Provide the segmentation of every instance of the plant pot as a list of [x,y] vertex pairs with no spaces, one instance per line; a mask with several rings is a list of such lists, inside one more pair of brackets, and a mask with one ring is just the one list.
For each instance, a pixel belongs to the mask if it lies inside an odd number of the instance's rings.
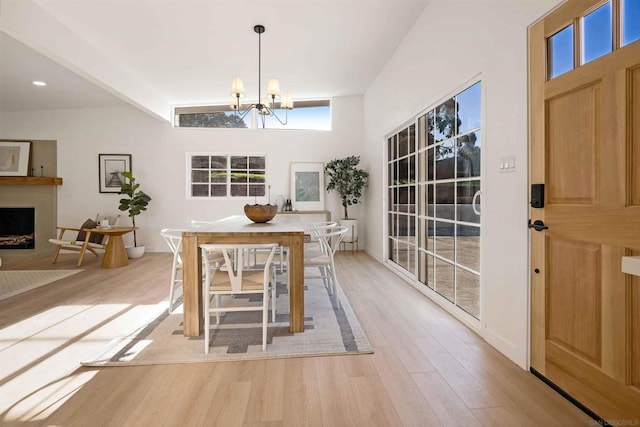
[[145,247],[146,246],[143,245],[139,246],[132,246],[126,247],[127,255],[129,259],[136,259],[142,257],[145,251]]

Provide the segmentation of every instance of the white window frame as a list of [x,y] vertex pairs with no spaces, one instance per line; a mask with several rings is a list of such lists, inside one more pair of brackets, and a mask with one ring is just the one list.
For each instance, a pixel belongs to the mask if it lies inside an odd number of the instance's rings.
[[[267,192],[266,175],[267,177],[267,157],[265,153],[253,153],[235,152],[231,153],[221,152],[186,152],[186,198],[194,200],[209,200],[232,199],[251,199],[256,197],[263,198],[266,196]],[[226,178],[224,184],[226,188],[226,194],[223,196],[211,196],[209,187],[209,196],[194,196],[192,192],[193,185],[201,184],[202,183],[192,181],[194,168],[192,168],[192,159],[196,156],[221,157],[227,157]],[[247,183],[247,186],[252,185],[264,186],[264,194],[256,195],[239,195],[241,196],[232,195],[231,189],[233,184],[231,181],[231,157],[263,157],[265,165],[264,170],[265,178],[263,183]],[[247,171],[254,170],[247,165]],[[212,182],[210,181],[206,184],[211,186]],[[210,167],[205,170],[212,171]],[[196,167],[195,170],[201,170]]]

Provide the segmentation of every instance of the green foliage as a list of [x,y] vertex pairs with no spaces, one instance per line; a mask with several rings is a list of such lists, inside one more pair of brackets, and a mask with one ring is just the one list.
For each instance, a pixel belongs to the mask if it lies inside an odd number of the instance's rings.
[[[121,187],[120,194],[128,196],[120,200],[119,210],[124,211],[128,211],[128,216],[132,218],[132,223],[134,228],[136,227],[135,218],[138,215],[143,211],[146,211],[148,205],[152,198],[138,188],[141,186],[136,181],[131,172],[126,171],[121,173],[123,177],[127,178],[127,181]],[[137,238],[135,228],[134,231],[134,245],[137,246]]]
[[358,203],[363,194],[363,190],[366,189],[369,173],[357,167],[360,161],[360,156],[350,156],[343,159],[335,159],[329,162],[325,166],[324,171],[328,178],[326,186],[327,191],[335,190],[341,199],[342,205],[344,208],[344,219],[349,219],[348,214],[348,207]]
[[247,127],[245,122],[237,116],[232,114],[228,115],[223,112],[213,112],[209,113],[202,113],[180,114],[179,117],[179,127],[199,127],[222,128],[245,128]]

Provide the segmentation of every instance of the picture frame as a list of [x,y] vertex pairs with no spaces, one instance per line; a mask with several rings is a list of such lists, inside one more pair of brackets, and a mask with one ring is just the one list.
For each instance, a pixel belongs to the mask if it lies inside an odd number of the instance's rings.
[[324,210],[324,195],[325,191],[324,184],[324,163],[299,162],[292,163],[290,168],[291,174],[290,182],[291,188],[290,190],[293,209],[301,211],[320,210]]
[[4,141],[0,141],[0,176],[28,176],[30,162],[31,148],[31,142],[27,141],[23,142]]
[[99,154],[99,193],[119,193],[122,185],[125,183],[125,179],[121,174],[121,172],[126,171],[131,172],[132,155],[128,154]]

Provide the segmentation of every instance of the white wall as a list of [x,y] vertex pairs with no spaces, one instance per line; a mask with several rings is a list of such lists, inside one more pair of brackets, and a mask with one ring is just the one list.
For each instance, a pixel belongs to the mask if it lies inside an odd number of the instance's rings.
[[[383,260],[384,241],[382,232],[386,197],[383,167],[385,136],[421,111],[458,92],[471,80],[480,75],[483,87],[483,171],[481,267],[483,292],[481,324],[465,321],[508,357],[524,368],[528,368],[528,231],[526,226],[528,211],[527,54],[527,27],[554,6],[559,0],[471,1],[432,0],[377,79],[365,94],[364,130],[365,162],[380,169],[380,173],[373,174],[368,193],[366,235],[368,251],[376,258]],[[499,158],[504,155],[516,155],[516,172],[499,174]]]
[[[64,181],[58,192],[58,223],[71,226],[80,225],[84,219],[98,212],[117,212],[119,194],[101,194],[98,190],[98,153],[119,153],[132,154],[132,170],[142,187],[152,198],[148,211],[135,219],[140,231],[137,238],[145,243],[149,251],[164,251],[168,250],[158,231],[165,227],[184,227],[193,219],[215,219],[234,214],[242,214],[244,203],[255,203],[253,198],[210,200],[186,199],[186,152],[245,152],[264,153],[267,157],[267,183],[271,185],[271,202],[278,194],[289,195],[289,162],[327,162],[333,158],[362,153],[363,108],[361,96],[336,98],[332,100],[333,131],[246,130],[230,129],[178,129],[151,117],[132,107],[4,113],[0,115],[0,138],[38,139],[57,140],[58,174]],[[332,218],[339,218],[341,214],[338,197],[333,193],[325,196],[327,210],[332,210]],[[258,201],[266,203],[266,198]]]

